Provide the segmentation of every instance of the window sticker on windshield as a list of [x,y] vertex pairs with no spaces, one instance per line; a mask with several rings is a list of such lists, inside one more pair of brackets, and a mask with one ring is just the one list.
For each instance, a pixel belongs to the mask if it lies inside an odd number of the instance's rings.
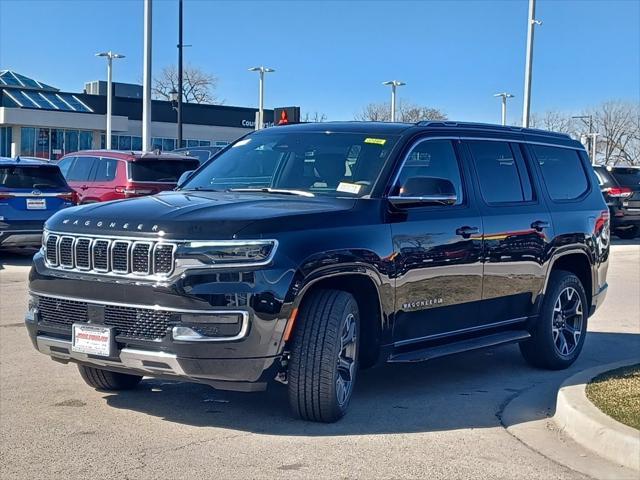
[[365,138],[364,143],[372,144],[383,145],[386,143],[386,139],[374,138],[372,138],[368,137],[370,138]]
[[346,182],[340,182],[338,186],[337,187],[336,191],[354,194],[358,194],[362,186],[362,185],[355,184]]

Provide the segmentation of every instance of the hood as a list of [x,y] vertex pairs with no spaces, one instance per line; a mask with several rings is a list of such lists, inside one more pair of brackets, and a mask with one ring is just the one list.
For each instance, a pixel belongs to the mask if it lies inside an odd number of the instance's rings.
[[149,196],[87,205],[66,209],[50,218],[46,225],[48,230],[89,235],[122,235],[140,237],[156,237],[160,234],[169,239],[229,239],[251,224],[258,222],[269,222],[269,231],[291,229],[294,224],[301,227],[325,221],[324,214],[333,218],[339,212],[346,212],[352,209],[357,200],[345,198],[307,197],[259,193],[229,192],[176,192],[172,191]]

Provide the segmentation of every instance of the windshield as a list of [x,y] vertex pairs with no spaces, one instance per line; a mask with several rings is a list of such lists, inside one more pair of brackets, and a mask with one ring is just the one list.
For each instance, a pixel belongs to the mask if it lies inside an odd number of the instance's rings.
[[398,137],[390,135],[328,132],[300,132],[274,129],[265,131],[244,138],[219,155],[183,186],[182,190],[213,190],[262,189],[280,193],[286,190],[335,196],[363,196],[369,193],[387,160]]
[[156,160],[137,160],[130,163],[130,172],[132,181],[145,182],[156,182],[177,183],[179,178],[185,171],[194,170],[200,165],[197,159],[172,160],[158,159]]
[[53,189],[68,188],[66,183],[58,167],[49,165],[44,165],[40,166],[14,166],[0,167],[0,187],[8,189]]

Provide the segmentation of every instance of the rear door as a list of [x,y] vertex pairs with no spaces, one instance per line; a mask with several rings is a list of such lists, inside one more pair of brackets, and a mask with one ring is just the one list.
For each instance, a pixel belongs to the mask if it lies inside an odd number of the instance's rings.
[[535,303],[543,287],[545,276],[545,258],[553,233],[551,216],[523,154],[521,143],[505,141],[485,140],[465,140],[465,147],[473,162],[484,229],[483,244],[484,279],[483,284],[483,314],[486,325],[518,322],[535,313]]
[[124,161],[112,158],[101,157],[96,158],[91,182],[88,183],[89,187],[86,192],[86,198],[85,203],[90,202],[96,202],[107,201],[121,198],[121,194],[116,192],[117,183],[116,181],[118,170],[122,168],[127,168]]
[[84,203],[87,196],[94,173],[94,167],[98,158],[91,156],[77,156],[67,172],[67,180],[72,188],[78,193],[79,203]]

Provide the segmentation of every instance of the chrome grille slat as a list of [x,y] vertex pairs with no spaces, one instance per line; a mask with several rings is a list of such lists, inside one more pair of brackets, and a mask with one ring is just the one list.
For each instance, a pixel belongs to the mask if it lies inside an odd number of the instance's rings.
[[115,276],[126,276],[144,279],[145,276],[155,280],[161,280],[171,275],[174,271],[176,244],[160,240],[156,241],[125,239],[114,237],[103,238],[95,236],[68,235],[61,233],[45,232],[44,257],[47,267],[55,269],[70,270]]

